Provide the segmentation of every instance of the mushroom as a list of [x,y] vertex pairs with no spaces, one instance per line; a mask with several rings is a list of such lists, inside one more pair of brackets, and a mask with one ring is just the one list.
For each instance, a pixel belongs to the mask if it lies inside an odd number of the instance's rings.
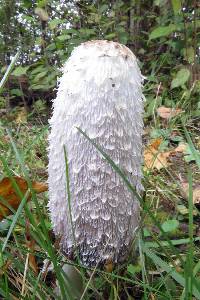
[[[53,114],[50,120],[51,131],[49,137],[49,163],[48,167],[49,203],[50,216],[55,234],[61,237],[61,248],[68,257],[72,258],[78,253],[82,265],[93,267],[98,264],[104,264],[110,260],[113,264],[126,260],[128,254],[139,223],[139,202],[128,189],[123,180],[113,169],[111,165],[101,156],[97,150],[76,128],[79,127],[104,150],[126,175],[139,193],[142,189],[141,180],[141,162],[143,121],[142,120],[143,104],[142,85],[143,79],[138,66],[136,58],[129,48],[116,42],[101,40],[96,40],[83,43],[74,50],[64,66],[63,74],[60,80],[57,96],[53,103]],[[64,149],[66,149],[68,160],[70,188],[70,206],[68,199],[66,184],[66,167]]]

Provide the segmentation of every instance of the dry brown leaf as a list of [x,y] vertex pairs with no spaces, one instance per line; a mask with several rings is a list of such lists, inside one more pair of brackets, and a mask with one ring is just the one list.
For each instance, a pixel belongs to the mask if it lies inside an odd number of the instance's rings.
[[150,169],[157,168],[155,169],[159,170],[168,166],[169,165],[168,158],[170,156],[171,152],[169,151],[170,152],[155,153],[153,154],[149,152],[144,154],[145,156],[145,167],[146,169]]
[[183,110],[182,109],[178,109],[177,107],[177,109],[169,108],[162,106],[158,108],[157,111],[158,115],[162,118],[165,119],[169,119],[173,117],[178,115],[179,114],[183,112]]
[[108,259],[105,264],[104,267],[106,272],[111,273],[113,270],[114,266],[112,260],[113,259]]
[[26,243],[27,248],[32,252],[29,255],[29,264],[31,268],[34,272],[36,274],[38,274],[38,268],[35,256],[34,254],[35,250],[35,242],[32,238],[31,240],[27,240]]
[[[193,204],[195,204],[200,203],[200,185],[197,185],[193,187]],[[182,189],[181,193],[184,198],[187,199],[188,199],[189,193],[189,183],[187,182],[183,182],[181,183]]]
[[158,139],[153,140],[149,146],[148,145],[144,151],[144,154],[145,170],[151,169],[155,168],[155,169],[159,170],[163,168],[168,166],[169,164],[168,158],[171,156],[175,155],[178,153],[186,153],[188,145],[184,143],[180,143],[175,149],[164,152],[160,152],[159,149],[160,143],[161,145],[162,139],[160,138],[156,138]]
[[25,233],[26,235],[26,245],[27,247],[30,252],[29,253],[28,262],[30,267],[37,276],[38,274],[38,266],[36,261],[35,252],[36,243],[33,239],[31,235],[30,226],[31,228],[29,219],[26,219]]
[[148,147],[148,149],[154,151],[154,150],[158,150],[160,145],[161,145],[161,144],[163,140],[162,138],[157,138],[153,140],[152,141],[151,143]]
[[[21,200],[17,194],[9,177],[5,177],[0,183],[0,220],[1,220],[6,216],[12,214],[12,211],[7,207],[3,204],[4,201],[15,210],[17,209],[21,201]],[[24,196],[28,189],[28,185],[25,179],[18,177],[15,176],[14,178]],[[32,184],[33,189],[36,193],[40,193],[46,191],[47,191],[48,188],[46,183],[34,182]],[[29,199],[30,201],[30,195],[29,197],[28,201]],[[3,198],[3,202],[1,198]]]
[[170,155],[172,151],[163,152],[159,152],[159,147],[162,141],[163,140],[159,138],[154,140],[153,140],[149,146],[144,150],[144,154],[145,170],[156,168],[158,170],[168,166],[169,162],[168,163],[168,158]]
[[7,259],[9,260],[5,260],[7,261],[3,263],[5,264],[1,265],[0,272],[0,276],[2,276],[6,273],[7,273],[8,268],[9,268],[13,261],[13,259]]
[[198,185],[195,189],[194,187],[193,194],[193,202],[194,204],[199,203],[200,203],[200,185]]
[[188,145],[184,143],[180,143],[174,150],[176,152],[186,153],[186,148],[187,150]]

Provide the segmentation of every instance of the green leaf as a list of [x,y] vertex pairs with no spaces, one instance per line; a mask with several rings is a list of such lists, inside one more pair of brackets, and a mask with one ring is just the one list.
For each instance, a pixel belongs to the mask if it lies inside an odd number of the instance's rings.
[[174,142],[183,142],[183,137],[178,135],[172,136],[174,135],[170,136],[170,140]]
[[170,135],[171,133],[170,129],[159,129],[153,128],[155,129],[151,130],[150,135],[150,137],[154,139],[157,138],[161,137],[165,139],[170,139]]
[[64,34],[66,35],[61,35],[57,37],[58,40],[63,41],[70,39],[72,37],[70,35]]
[[56,44],[54,43],[49,44],[46,48],[46,50],[51,51],[55,50],[56,48]]
[[51,30],[55,29],[58,25],[62,23],[62,20],[60,19],[54,19],[49,22],[49,26]]
[[25,67],[20,66],[16,68],[15,69],[12,73],[12,75],[16,76],[17,77],[21,77],[19,76],[25,75],[29,67],[27,67],[29,66]]
[[143,232],[144,237],[148,237],[152,235],[151,234],[147,228],[145,228],[144,227]]
[[195,52],[193,47],[189,47],[186,49],[185,47],[183,50],[184,59],[190,63],[193,63],[195,58]]
[[197,151],[188,132],[183,123],[183,120],[182,123],[184,130],[185,135],[191,151],[195,159],[197,165],[200,170],[200,155],[199,151]]
[[198,156],[200,160],[200,153],[199,151],[195,149],[195,154],[194,154],[189,145],[188,145],[186,149],[186,152],[184,157],[185,161],[189,163],[189,162],[194,161],[196,160],[196,156]]
[[22,19],[28,21],[29,22],[33,22],[34,20],[35,19],[31,16],[26,15],[22,15]]
[[173,9],[175,15],[179,14],[181,10],[181,1],[179,0],[171,0]]
[[177,206],[177,211],[182,215],[187,215],[188,213],[188,208],[184,205],[180,205],[182,204],[178,205]]
[[111,33],[105,36],[105,38],[109,40],[111,40],[116,37],[116,33]]
[[149,36],[149,40],[150,40],[162,37],[167,36],[173,32],[177,29],[176,25],[172,24],[171,24],[167,26],[160,26],[156,28],[151,32]]
[[47,75],[48,71],[49,70],[44,70],[46,71],[42,71],[42,72],[37,74],[33,79],[34,79],[34,83],[35,82]]
[[19,89],[11,89],[11,95],[20,96],[24,95],[23,94],[23,92]]
[[101,15],[97,13],[90,13],[88,20],[88,21],[90,24],[94,22],[97,23],[99,23],[101,18]]
[[171,85],[171,89],[182,86],[187,82],[190,76],[190,72],[187,68],[183,68],[177,72],[176,77],[172,80]]
[[34,90],[47,90],[48,88],[48,86],[41,84],[35,84],[31,85],[31,88]]
[[86,36],[90,36],[94,34],[95,34],[95,30],[93,29],[81,28],[79,31],[80,33]]
[[37,6],[41,8],[45,7],[48,3],[50,1],[46,0],[41,0],[37,1]]
[[174,231],[178,228],[179,224],[179,222],[177,220],[173,219],[172,220],[168,220],[166,221],[162,224],[162,228],[164,231],[165,232],[170,232]]
[[137,273],[141,272],[141,266],[139,265],[135,265],[129,264],[127,268],[127,271],[133,275],[135,275]]
[[33,67],[35,68],[31,70],[30,74],[33,75],[37,74],[45,70],[45,69],[44,65],[37,65]]
[[[175,270],[176,269],[172,267],[163,260],[154,252],[150,249],[144,244],[143,246],[143,250],[149,258],[153,261],[155,265],[165,271],[171,277],[183,287],[185,288],[185,278]],[[200,292],[198,283],[196,279],[197,278],[192,278],[192,279],[195,284],[195,286],[193,286],[193,290],[192,292],[194,296],[198,299],[200,299]],[[198,289],[197,287],[198,284]]]
[[105,11],[109,9],[109,6],[106,4],[102,4],[104,5],[100,6],[99,11],[101,14],[105,12]]
[[126,45],[128,40],[128,34],[125,32],[119,32],[118,35],[119,42]]

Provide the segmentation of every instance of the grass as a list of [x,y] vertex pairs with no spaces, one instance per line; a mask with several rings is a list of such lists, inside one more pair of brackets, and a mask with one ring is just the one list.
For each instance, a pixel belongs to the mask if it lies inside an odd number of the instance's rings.
[[[132,193],[139,198],[143,211],[142,215],[143,229],[139,241],[139,252],[132,253],[127,263],[123,264],[110,273],[97,269],[92,271],[81,268],[77,262],[77,268],[81,270],[84,280],[84,299],[143,299],[191,299],[200,299],[199,262],[200,252],[198,248],[199,241],[196,229],[199,212],[194,216],[194,207],[192,199],[192,183],[193,179],[192,172],[188,172],[189,192],[189,200],[185,205],[188,209],[188,214],[184,217],[176,211],[176,206],[171,210],[165,211],[163,216],[162,206],[165,201],[175,203],[182,201],[177,193],[176,181],[170,186],[165,186],[170,177],[169,170],[159,172],[152,178],[152,173],[148,173],[144,180],[148,193],[142,198],[136,194],[134,189],[122,172],[106,154],[79,128],[80,133],[86,136],[101,153],[108,162],[123,179]],[[63,299],[74,299],[67,286],[60,266],[68,260],[62,255],[50,236],[51,227],[46,206],[48,199],[48,194],[36,195],[33,191],[31,202],[27,205],[25,197],[16,184],[15,188],[22,201],[15,214],[4,221],[7,225],[2,232],[0,239],[0,257],[1,269],[0,294],[5,299],[59,299],[54,290],[57,278]],[[0,134],[2,138],[6,136],[6,142],[1,149],[0,157],[2,173],[1,177],[8,176],[12,179],[14,174],[20,175],[26,178],[30,191],[32,190],[31,182],[36,179],[42,181],[46,179],[45,169],[47,161],[46,154],[46,145],[47,129],[46,125],[38,125],[33,128],[26,125],[22,126],[20,130],[15,130],[13,123],[9,130],[4,126],[0,126]],[[188,223],[187,231],[183,232],[180,228],[166,232],[161,225],[167,220],[178,219],[179,225]],[[54,271],[45,278],[41,272],[43,259],[48,259],[53,263]],[[35,274],[28,263],[29,258],[32,253],[37,261],[38,274]],[[37,243],[34,249],[28,248],[26,242],[28,236]],[[191,143],[193,152],[194,146],[188,132],[185,128],[186,138]],[[37,168],[43,169],[43,173],[37,173]],[[42,153],[36,158],[38,150]],[[27,234],[27,223],[29,229]]]
[[[200,256],[199,243],[200,239],[199,210],[193,203],[193,190],[194,182],[199,182],[200,166],[199,154],[193,141],[198,141],[198,136],[195,130],[190,134],[186,123],[177,118],[167,125],[171,132],[177,131],[181,140],[187,142],[194,158],[194,162],[186,163],[181,157],[182,164],[172,163],[172,165],[159,171],[151,170],[144,172],[144,180],[145,192],[143,196],[139,196],[123,172],[100,147],[79,128],[77,130],[88,139],[112,167],[122,178],[130,191],[139,200],[142,209],[141,216],[141,227],[136,244],[137,247],[133,247],[127,262],[117,266],[111,273],[96,266],[92,271],[80,265],[80,261],[70,262],[63,256],[58,247],[59,240],[54,239],[47,209],[48,193],[37,195],[32,188],[33,180],[46,181],[47,177],[46,167],[47,163],[47,142],[48,128],[46,124],[32,122],[34,117],[31,113],[26,124],[18,124],[15,119],[9,122],[6,118],[0,125],[0,178],[7,176],[12,181],[21,203],[16,212],[0,222],[0,299],[74,299],[76,292],[69,280],[63,272],[62,267],[65,263],[74,265],[83,279],[83,289],[79,299],[108,299],[112,300],[125,299],[148,299],[152,300],[177,299],[200,299]],[[183,198],[179,179],[180,174],[186,178],[189,185],[189,191],[187,199]],[[23,176],[28,184],[28,192],[24,195],[15,181],[14,176]],[[52,272],[45,272],[43,265],[45,260],[53,265]],[[70,206],[70,200],[68,168],[66,168],[68,199]],[[161,127],[157,119],[151,131],[158,131]],[[27,198],[29,190],[32,194],[31,201],[27,204]],[[186,212],[183,214],[179,209],[181,205],[185,207]],[[58,296],[55,288],[58,284],[61,296]],[[68,166],[66,150],[65,157],[66,167]],[[169,137],[165,136],[166,140],[170,142]],[[35,263],[35,269],[31,266]]]

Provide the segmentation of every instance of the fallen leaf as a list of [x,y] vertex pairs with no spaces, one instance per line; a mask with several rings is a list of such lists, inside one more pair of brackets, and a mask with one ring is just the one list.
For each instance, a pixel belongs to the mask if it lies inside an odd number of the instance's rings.
[[164,152],[160,152],[159,149],[160,145],[163,140],[159,138],[154,140],[153,140],[149,146],[144,150],[144,154],[145,170],[156,168],[158,170],[168,166],[169,163],[168,160],[169,155],[170,157],[171,151]]
[[[193,204],[195,204],[200,203],[200,186],[199,184],[193,187]],[[189,195],[189,183],[187,182],[182,182],[181,185],[182,189],[181,193],[184,198],[187,199],[188,199]]]
[[[180,143],[177,148],[174,149],[174,151],[175,153],[180,152],[184,154],[184,157],[185,161],[189,163],[189,162],[197,160],[196,159],[196,158],[193,152],[190,147],[187,143]],[[196,155],[200,156],[200,151],[196,150]]]
[[154,139],[148,147],[149,151],[150,149],[153,150],[158,150],[163,140],[162,138],[157,138],[155,139]]
[[[12,182],[9,177],[5,177],[0,183],[0,220],[1,220],[6,216],[12,214],[12,210],[8,208],[10,207],[15,210],[17,209],[21,201],[20,197],[19,197],[14,188]],[[25,179],[18,177],[15,176],[13,177],[17,184],[24,196],[28,189],[28,185]],[[47,191],[48,188],[46,183],[41,183],[36,181],[32,183],[32,187],[33,189],[36,193],[40,193],[46,191]],[[29,195],[28,200],[30,200],[30,196]],[[8,207],[5,207],[7,203]]]
[[182,109],[178,109],[177,107],[177,109],[169,108],[162,106],[158,108],[157,111],[158,115],[162,118],[165,119],[169,119],[176,116],[184,111]]
[[28,261],[31,268],[37,276],[38,274],[38,267],[35,256],[35,244],[36,246],[35,240],[33,240],[30,234],[30,224],[29,221],[27,225],[26,223],[26,245],[29,251],[30,251],[29,256],[29,261]]
[[194,187],[193,194],[193,202],[194,204],[199,203],[200,203],[200,185],[198,185],[195,189]]
[[179,145],[173,150],[176,152],[186,153],[187,151],[187,147],[189,146],[185,143],[179,143]]
[[106,272],[111,273],[112,272],[114,267],[113,263],[111,259],[108,259],[105,264],[104,267]]

